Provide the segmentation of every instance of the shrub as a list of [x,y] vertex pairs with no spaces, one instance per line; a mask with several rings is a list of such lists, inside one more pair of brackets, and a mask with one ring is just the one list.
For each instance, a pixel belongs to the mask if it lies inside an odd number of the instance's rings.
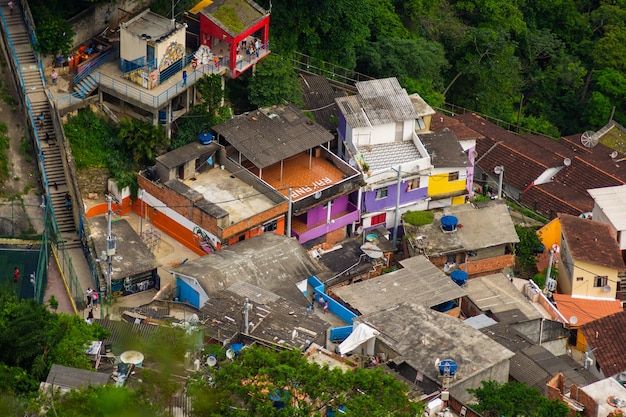
[[403,221],[415,226],[420,226],[430,224],[434,221],[434,213],[431,211],[407,211],[403,217]]

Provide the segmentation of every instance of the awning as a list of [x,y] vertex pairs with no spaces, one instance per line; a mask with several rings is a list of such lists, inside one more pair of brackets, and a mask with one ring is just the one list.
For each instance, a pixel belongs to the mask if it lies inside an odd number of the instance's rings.
[[352,332],[338,347],[340,354],[345,354],[354,350],[364,343],[372,339],[379,334],[379,332],[366,324],[360,323],[354,328]]

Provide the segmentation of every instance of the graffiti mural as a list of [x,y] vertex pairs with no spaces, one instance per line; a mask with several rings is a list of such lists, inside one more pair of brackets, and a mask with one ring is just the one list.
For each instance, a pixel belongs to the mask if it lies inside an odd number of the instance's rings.
[[176,42],[172,42],[166,49],[163,56],[159,67],[159,71],[162,71],[171,65],[184,57],[185,48],[183,44]]
[[212,235],[197,226],[193,228],[194,239],[202,250],[207,253],[211,253],[217,250],[217,239]]

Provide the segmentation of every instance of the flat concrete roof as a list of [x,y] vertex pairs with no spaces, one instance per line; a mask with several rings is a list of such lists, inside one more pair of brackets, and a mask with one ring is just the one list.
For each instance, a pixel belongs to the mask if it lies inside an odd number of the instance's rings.
[[413,303],[429,307],[433,307],[448,301],[457,299],[467,295],[464,289],[455,284],[452,280],[423,256],[417,256],[400,261],[403,268],[365,281],[333,289],[333,292],[345,302],[362,314],[373,314],[409,301]]
[[593,398],[598,406],[596,416],[609,416],[610,413],[618,409],[626,413],[626,407],[613,407],[608,402],[608,398],[612,396],[620,399],[626,402],[626,390],[616,379],[609,377],[580,388],[584,392],[592,398]]
[[216,205],[228,213],[231,222],[238,223],[270,209],[278,205],[274,201],[253,187],[248,183],[238,178],[227,169],[222,170],[218,166],[212,169],[195,176],[195,180],[187,179],[182,182],[186,185],[203,196],[206,201]]
[[[427,256],[439,256],[451,253],[456,253],[463,250],[468,251],[483,249],[505,244],[519,242],[519,238],[516,232],[507,206],[502,202],[495,201],[484,205],[465,204],[447,207],[440,211],[435,211],[435,219],[431,224],[417,227],[405,224],[405,231],[414,237],[423,236],[424,248]],[[441,226],[441,218],[447,215],[455,216],[458,220],[458,227],[455,233],[443,233]]]
[[492,367],[497,366],[513,357],[514,353],[472,327],[453,317],[414,303],[405,303],[380,312],[356,317],[353,322],[365,323],[374,327],[381,333],[376,337],[401,355],[393,359],[396,363],[405,362],[421,372],[432,380],[437,381],[439,373],[434,364],[436,359],[452,359],[458,364],[457,379],[450,385],[452,386]]
[[183,24],[176,22],[173,23],[172,20],[157,14],[148,9],[127,22],[121,24],[120,26],[129,32],[139,36],[146,35],[150,37],[145,39],[150,41],[155,41],[164,36],[168,35],[172,32],[177,30],[183,28]]
[[[159,265],[154,255],[144,243],[135,231],[125,219],[121,219],[112,222],[112,234],[116,236],[116,240],[117,246],[116,253],[112,258],[112,280],[122,279],[131,276],[144,272],[156,269]],[[107,220],[106,216],[98,216],[90,219],[91,227],[91,236],[93,240],[97,256],[101,256],[101,252],[106,251],[107,245]],[[106,262],[103,258],[99,264],[102,270],[106,275]]]
[[538,319],[542,317],[532,304],[502,272],[495,274],[468,280],[464,289],[467,293],[470,299],[484,312],[490,311],[495,314],[514,309],[519,309],[529,320]]

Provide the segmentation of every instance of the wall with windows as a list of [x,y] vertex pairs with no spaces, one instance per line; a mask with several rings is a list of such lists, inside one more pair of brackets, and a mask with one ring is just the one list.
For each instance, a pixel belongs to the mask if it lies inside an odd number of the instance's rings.
[[[397,195],[397,183],[392,183],[387,185],[381,186],[363,193],[362,198],[362,212],[369,213],[379,211],[390,208],[395,208]],[[422,176],[400,182],[400,206],[413,202],[424,200],[428,197],[427,189],[428,177]]]
[[439,195],[448,195],[452,193],[457,193],[467,189],[467,175],[465,167],[460,167],[458,168],[452,168],[433,170],[428,182],[428,195],[433,198]]
[[[595,299],[615,299],[617,293],[619,280],[618,273],[616,269],[598,265],[583,261],[575,260],[571,263],[569,261],[569,252],[566,245],[561,246],[561,261],[558,266],[559,275],[558,280],[560,292],[577,297]],[[564,246],[566,250],[563,251]]]

